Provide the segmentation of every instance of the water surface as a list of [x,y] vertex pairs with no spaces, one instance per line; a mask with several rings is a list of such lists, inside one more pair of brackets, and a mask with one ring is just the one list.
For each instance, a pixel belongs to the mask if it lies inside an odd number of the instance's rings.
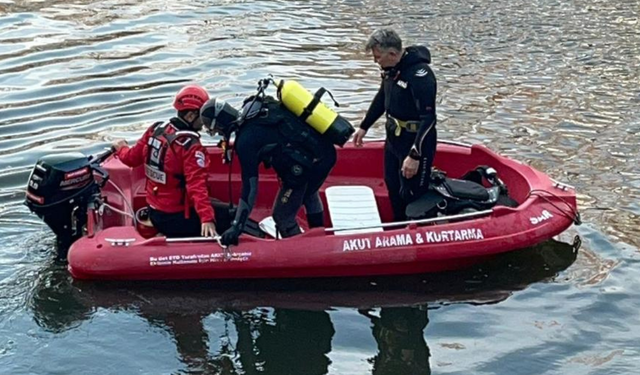
[[[640,357],[639,280],[640,173],[638,165],[640,114],[640,26],[638,1],[481,1],[425,2],[409,0],[267,1],[28,1],[10,0],[0,3],[0,261],[0,373],[13,374],[437,374],[634,374]],[[109,285],[75,282],[53,258],[53,235],[21,204],[30,167],[42,155],[66,151],[98,152],[115,138],[136,139],[149,124],[171,116],[171,97],[187,81],[203,84],[215,95],[236,104],[255,89],[258,80],[268,75],[298,80],[308,88],[327,86],[342,105],[339,112],[357,125],[380,83],[377,68],[362,48],[369,33],[380,26],[396,27],[408,44],[419,43],[430,47],[439,84],[438,109],[440,138],[485,144],[498,152],[530,164],[557,179],[576,186],[585,225],[568,230],[555,241],[511,254],[467,271],[437,275],[333,281]],[[572,243],[575,234],[583,240],[578,253]],[[379,125],[368,135],[382,137]]]

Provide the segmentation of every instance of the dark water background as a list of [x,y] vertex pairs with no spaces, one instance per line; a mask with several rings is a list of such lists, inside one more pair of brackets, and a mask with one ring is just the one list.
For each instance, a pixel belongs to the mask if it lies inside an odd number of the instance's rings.
[[[637,374],[640,357],[640,271],[639,267],[640,181],[638,150],[640,123],[640,3],[636,1],[415,1],[411,0],[261,1],[166,1],[90,0],[30,1],[8,0],[0,2],[0,335],[0,373],[5,374],[509,374]],[[467,271],[438,275],[315,282],[100,285],[72,281],[63,266],[53,261],[53,236],[22,206],[23,188],[31,166],[40,156],[59,151],[97,152],[114,138],[134,139],[151,123],[171,116],[170,99],[181,85],[192,80],[206,86],[212,93],[237,105],[266,74],[297,79],[309,88],[326,86],[343,105],[341,113],[355,122],[361,118],[379,83],[376,66],[362,49],[367,35],[379,26],[394,26],[408,42],[429,46],[439,83],[439,133],[442,138],[485,144],[577,187],[584,226],[573,228],[549,243],[508,255]],[[571,242],[577,233],[584,243],[577,254]],[[369,135],[383,136],[379,127]]]

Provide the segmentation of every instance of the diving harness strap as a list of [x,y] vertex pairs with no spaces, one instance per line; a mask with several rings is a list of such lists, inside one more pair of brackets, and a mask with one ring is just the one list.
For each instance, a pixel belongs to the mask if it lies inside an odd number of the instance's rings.
[[[307,118],[312,115],[313,112],[317,106],[321,101],[322,96],[326,93],[330,96],[336,107],[340,107],[339,103],[335,99],[331,92],[322,87],[316,91],[313,98],[309,104],[305,107],[299,117],[302,121],[306,121]],[[281,80],[281,84],[285,83]]]

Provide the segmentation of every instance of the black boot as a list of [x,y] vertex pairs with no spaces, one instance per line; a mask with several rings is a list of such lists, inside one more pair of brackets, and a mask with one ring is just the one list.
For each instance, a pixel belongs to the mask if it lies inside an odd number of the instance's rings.
[[300,228],[296,223],[294,226],[287,228],[280,228],[276,227],[281,237],[282,238],[286,238],[294,236],[302,233],[301,229]]
[[307,214],[307,221],[309,228],[323,227],[324,225],[324,213],[325,212],[321,211],[316,213]]

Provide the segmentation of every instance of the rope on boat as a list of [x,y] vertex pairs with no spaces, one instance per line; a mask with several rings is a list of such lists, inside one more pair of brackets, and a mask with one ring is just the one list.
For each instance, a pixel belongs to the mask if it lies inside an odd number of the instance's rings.
[[116,208],[108,204],[103,202],[102,204],[107,207],[116,212],[121,214],[132,218],[135,226],[137,227],[137,220],[135,216],[135,212],[133,209],[131,204],[124,193],[114,182],[109,179],[109,180],[106,181],[111,184],[118,192],[122,197],[124,202],[131,212],[131,214]]
[[[577,226],[582,224],[580,213],[570,204],[566,200],[550,191],[538,189],[534,189],[530,191],[529,196],[536,195],[544,200],[558,210],[562,214],[566,217],[573,221]],[[555,203],[550,200],[548,196],[543,195],[542,193],[548,194],[554,197],[559,200],[563,203],[569,208],[569,212],[562,208],[557,206]]]
[[115,207],[110,205],[107,203],[102,203],[102,206],[106,207],[113,211],[122,215],[127,216],[135,220],[135,218],[133,214],[132,216],[129,212],[123,211]]
[[[216,241],[218,245],[222,248],[225,260],[230,260],[233,254],[231,250],[230,246],[226,246],[221,243],[221,236],[217,235],[213,237],[178,238],[165,238],[166,242],[181,242],[204,241]],[[128,217],[132,218],[133,222],[137,227],[137,221],[136,216],[131,204],[124,193],[115,183],[110,180],[108,181],[118,192],[122,197],[124,202],[131,212],[131,213],[124,211],[112,206],[105,202],[102,203],[103,206],[107,207],[115,212]]]

